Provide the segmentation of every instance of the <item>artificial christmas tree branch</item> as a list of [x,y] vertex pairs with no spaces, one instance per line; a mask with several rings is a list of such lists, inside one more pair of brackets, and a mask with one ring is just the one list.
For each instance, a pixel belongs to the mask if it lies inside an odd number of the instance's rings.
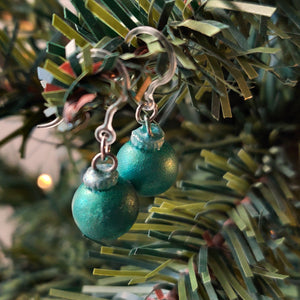
[[[173,14],[164,14],[166,7],[154,2],[148,7],[145,1],[142,7],[149,15],[148,21],[154,26],[159,26],[163,21],[158,19],[158,10],[161,10],[161,18],[165,17],[164,24],[164,31],[172,43],[179,61],[179,70],[183,77],[193,104],[196,106],[203,96],[202,87],[197,91],[196,86],[206,83],[210,86],[205,91],[213,91],[212,111],[215,118],[219,118],[220,104],[225,118],[232,116],[228,95],[228,91],[233,88],[245,99],[252,99],[252,94],[244,78],[244,74],[251,80],[259,75],[253,67],[260,67],[272,72],[280,77],[279,73],[261,60],[262,55],[276,54],[280,49],[271,46],[266,40],[259,47],[251,48],[250,39],[237,32],[236,27],[240,24],[233,22],[240,12],[244,12],[271,17],[275,11],[275,7],[262,6],[237,2],[237,5],[224,1],[208,1],[202,4],[178,5],[173,7]],[[67,10],[65,15],[69,25],[57,16],[53,16],[53,25],[67,37],[74,40],[79,47],[93,46],[117,52],[121,59],[132,67],[133,59],[145,58],[145,55],[130,54],[130,49],[126,49],[119,38],[111,38],[110,42],[104,31],[100,31],[101,26],[107,26],[120,36],[124,38],[128,31],[133,25],[133,21],[126,16],[123,12],[125,8],[119,1],[110,2],[110,9],[121,8],[111,15],[106,13],[107,3],[98,3],[92,0],[87,2],[85,7],[82,1],[72,1],[83,19],[68,16]],[[155,39],[142,39],[147,46],[147,56],[156,55],[163,51]],[[255,28],[259,24],[258,20],[252,17],[244,21],[243,28],[251,25]],[[57,85],[59,78],[58,71],[51,70],[45,65],[45,69],[53,73]],[[224,79],[224,75],[232,77],[237,86],[229,85],[229,80]],[[136,13],[136,26],[138,26],[140,13]],[[68,85],[72,82],[68,83],[62,79],[61,86]],[[183,11],[187,9],[189,10],[188,19]],[[217,8],[227,9],[221,13]],[[132,5],[136,6],[136,2],[132,1]],[[59,55],[54,49],[53,54]],[[71,25],[76,26],[77,32]],[[248,35],[255,34],[249,31]],[[95,36],[92,42],[91,35]],[[48,98],[47,92],[43,95]],[[136,40],[133,45],[137,47]],[[148,73],[143,67],[142,71]],[[142,60],[137,64],[143,64]],[[228,8],[230,14],[226,13]]]
[[[166,134],[180,155],[181,169],[177,186],[156,197],[147,212],[144,207],[131,230],[114,243],[102,246],[100,254],[97,246],[81,238],[69,218],[70,192],[74,187],[64,172],[61,181],[52,194],[37,196],[37,202],[29,203],[24,213],[22,198],[23,190],[16,191],[16,199],[7,191],[1,192],[1,203],[14,202],[21,224],[15,235],[15,245],[9,250],[15,269],[0,275],[4,280],[0,287],[5,289],[4,300],[16,297],[27,289],[27,295],[45,295],[49,286],[71,290],[71,292],[52,289],[51,296],[66,299],[89,299],[86,294],[95,293],[103,298],[113,297],[115,285],[135,287],[143,296],[174,299],[296,299],[299,295],[296,288],[299,278],[299,192],[297,175],[299,128],[298,124],[299,106],[297,100],[299,71],[298,4],[293,1],[268,1],[247,3],[239,1],[117,1],[85,1],[73,0],[77,15],[66,8],[63,17],[54,1],[28,6],[36,19],[29,39],[23,38],[22,26],[14,30],[4,29],[0,35],[2,76],[1,117],[23,114],[27,135],[41,121],[44,108],[40,87],[34,71],[45,57],[45,51],[36,45],[37,38],[48,42],[48,60],[39,75],[48,83],[43,95],[51,111],[66,123],[60,129],[67,144],[80,149],[82,156],[90,158],[95,149],[90,132],[103,120],[105,108],[116,100],[111,95],[121,93],[113,65],[118,57],[125,65],[132,80],[129,104],[123,107],[115,121],[115,125],[120,138],[114,148],[119,148],[134,125],[131,121],[133,108],[141,101],[143,92],[155,78],[159,78],[169,66],[159,39],[141,35],[128,46],[123,40],[129,30],[141,25],[149,25],[160,30],[172,45],[177,57],[178,68],[170,85],[155,92],[155,99],[158,103],[160,119],[167,130]],[[106,49],[112,53],[105,61],[105,73],[100,76],[93,74],[92,48]],[[46,275],[38,281],[28,280],[25,288],[18,284],[15,292],[9,288],[13,278],[26,274],[28,268]],[[55,35],[48,25],[49,16],[46,6],[51,6],[54,27],[62,34]],[[85,92],[98,95],[86,103],[82,97]],[[12,6],[5,6],[5,10],[21,19],[29,15],[17,16]],[[91,117],[84,127],[77,126],[88,113]],[[91,247],[90,260],[84,258],[84,252]],[[228,120],[216,122],[221,112]],[[52,274],[51,268],[56,266],[60,274]],[[83,52],[83,62],[77,59],[78,52]],[[24,131],[16,131],[12,136],[22,135]],[[47,24],[40,32],[38,24]],[[31,111],[38,111],[39,121]],[[88,268],[94,267],[94,277]],[[108,297],[107,289],[113,291]]]

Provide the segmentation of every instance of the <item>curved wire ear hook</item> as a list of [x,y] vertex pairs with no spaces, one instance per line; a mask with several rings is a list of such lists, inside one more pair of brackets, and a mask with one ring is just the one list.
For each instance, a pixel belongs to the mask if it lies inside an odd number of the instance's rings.
[[139,26],[129,31],[125,38],[125,42],[130,43],[132,39],[136,36],[140,34],[148,34],[156,37],[166,50],[168,57],[169,62],[169,66],[168,70],[163,77],[155,79],[149,86],[145,93],[144,97],[147,103],[151,107],[147,107],[147,110],[152,110],[155,105],[153,95],[156,88],[169,82],[173,77],[175,73],[177,65],[175,53],[173,48],[171,44],[167,39],[161,32],[154,28],[149,26]]
[[47,123],[37,125],[36,127],[39,128],[53,128],[59,125],[64,121],[62,117],[56,117],[55,119]]
[[[130,88],[130,82],[129,75],[126,68],[123,64],[120,59],[116,59],[116,63],[115,67],[119,73],[123,76],[123,83],[122,92],[119,98],[108,108],[105,116],[104,123],[96,129],[95,134],[97,141],[101,142],[101,135],[105,134],[107,138],[107,145],[112,144],[116,138],[116,134],[112,126],[112,120],[114,115],[121,103],[125,102],[128,99],[127,92]],[[108,51],[103,49],[92,48],[91,51],[91,57],[94,58],[104,59],[112,53]],[[57,117],[56,119],[48,123],[37,125],[38,128],[52,128],[57,126],[64,121],[63,117]],[[82,62],[82,53],[78,53],[77,58]],[[100,73],[103,68],[100,66],[96,73]]]
[[[98,142],[102,143],[101,142],[103,138],[106,138],[106,145],[111,145],[116,139],[116,134],[112,126],[112,122],[114,114],[115,114],[119,107],[122,103],[127,101],[128,97],[128,91],[130,88],[130,80],[129,75],[126,68],[120,59],[116,58],[116,62],[115,67],[117,70],[124,78],[122,88],[122,92],[118,99],[112,104],[108,108],[106,112],[103,124],[96,128],[95,132],[95,136]],[[103,49],[97,49],[95,48],[91,50],[91,56],[94,58],[104,59],[112,53]],[[101,72],[102,68],[100,67],[96,73]]]

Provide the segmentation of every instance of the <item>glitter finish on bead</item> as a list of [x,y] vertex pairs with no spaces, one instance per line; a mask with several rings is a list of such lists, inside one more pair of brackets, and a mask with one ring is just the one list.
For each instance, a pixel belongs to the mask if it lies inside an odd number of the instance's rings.
[[135,222],[138,212],[139,207],[136,193],[132,185],[127,181],[119,177],[118,182],[110,188],[105,190],[93,190],[89,188],[84,184],[80,185],[74,195],[72,202],[72,210],[74,221],[82,233],[87,237],[92,240],[100,242],[104,240],[112,240],[119,237],[128,231]]
[[[118,168],[119,175],[123,178],[130,181],[140,195],[147,196],[152,196],[157,195],[167,190],[175,182],[178,170],[178,161],[174,150],[170,144],[166,142],[163,142],[159,149],[150,146],[151,142],[151,136],[146,137],[146,142],[143,138],[145,129],[142,125],[141,130],[142,133],[139,137],[140,142],[138,146],[134,145],[131,140],[122,146],[118,153],[117,158],[119,163]],[[154,132],[153,127],[157,133],[159,131],[154,128],[159,126],[155,124],[151,124],[152,131]],[[157,140],[161,140],[155,138],[153,142],[157,145]],[[145,142],[148,147],[140,147]],[[138,135],[136,131],[134,135]]]
[[105,165],[98,165],[96,170],[95,168],[89,167],[86,171],[83,177],[83,183],[89,188],[93,190],[103,190],[108,189],[116,184],[118,180],[118,176],[119,176],[118,172],[115,170],[111,172],[107,172],[105,169]]
[[139,149],[144,150],[159,150],[162,146],[164,143],[164,133],[162,129],[157,125],[153,123],[152,123],[150,128],[151,128],[152,135],[149,135],[148,131],[146,126],[144,125],[132,131],[130,140],[133,146]]

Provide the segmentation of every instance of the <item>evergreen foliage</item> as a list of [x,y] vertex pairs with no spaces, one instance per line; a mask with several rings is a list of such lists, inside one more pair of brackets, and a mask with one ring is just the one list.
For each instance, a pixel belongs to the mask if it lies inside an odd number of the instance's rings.
[[[114,124],[119,138],[112,151],[119,148],[135,126],[134,109],[140,100],[139,94],[155,76],[161,76],[169,65],[159,41],[148,36],[141,36],[130,45],[124,44],[124,38],[129,30],[140,25],[152,26],[162,31],[172,44],[177,56],[178,68],[171,84],[157,91],[155,97],[159,107],[159,121],[163,126],[168,140],[174,145],[181,163],[177,185],[154,199],[141,199],[143,204],[137,222],[128,233],[109,245],[98,245],[82,238],[73,224],[70,214],[70,203],[75,186],[71,166],[63,166],[59,184],[48,195],[41,192],[29,178],[1,162],[0,203],[13,205],[18,223],[12,248],[3,250],[12,261],[12,268],[1,268],[0,300],[41,298],[50,299],[112,299],[120,286],[125,291],[162,299],[299,299],[299,178],[297,172],[299,165],[299,105],[298,101],[300,5],[295,0],[254,1],[250,3],[218,0],[200,1],[163,0],[149,1],[122,0],[94,1],[71,0],[77,15],[65,8],[63,14],[57,1],[25,3],[14,0],[14,5],[0,4],[3,20],[6,15],[19,22],[8,22],[0,32],[1,74],[1,118],[18,115],[23,117],[24,126],[0,141],[1,146],[19,135],[23,136],[22,153],[32,130],[36,125],[47,121],[43,97],[46,101],[47,113],[64,119],[64,124],[59,127],[66,147],[78,147],[87,165],[96,149],[92,130],[103,121],[105,109],[120,93],[118,77],[114,70],[114,59],[121,58],[130,73],[131,87],[129,103],[117,114]],[[93,74],[92,48],[101,48],[111,52],[104,61],[105,69],[99,77]],[[46,63],[39,70],[39,77],[48,84],[43,91],[37,78],[36,69],[47,57]],[[82,104],[81,97],[83,93],[96,93],[97,98]],[[78,104],[69,114],[65,113],[74,103]],[[78,52],[83,52],[83,61],[78,61]],[[54,12],[51,28],[49,11]],[[21,27],[25,21],[33,27]],[[88,114],[89,122],[83,122]],[[47,41],[47,54],[44,48]]]

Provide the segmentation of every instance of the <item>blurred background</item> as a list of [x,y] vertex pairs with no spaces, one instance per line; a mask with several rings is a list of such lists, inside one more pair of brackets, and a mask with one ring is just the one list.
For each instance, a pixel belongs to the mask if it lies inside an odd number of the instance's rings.
[[[46,181],[45,185],[42,184],[42,188],[46,189],[52,189],[54,184],[59,180],[60,172],[60,163],[68,158],[65,147],[58,147],[59,141],[55,136],[55,129],[49,129],[45,130],[41,129],[34,129],[28,142],[26,150],[25,157],[21,158],[20,155],[19,149],[22,142],[22,137],[18,136],[9,142],[0,147],[0,156],[10,165],[21,169],[24,173],[31,177],[36,179],[36,184],[38,185],[39,176],[45,174],[49,176],[50,180],[46,177],[41,177],[40,182]],[[9,218],[12,214],[13,210],[11,206],[0,206],[0,238],[5,246],[11,246],[11,235],[15,227],[15,223]],[[18,129],[22,124],[22,116],[13,116],[0,120],[0,140],[4,139],[8,135]],[[4,7],[0,24],[0,28],[2,29],[6,27],[13,16],[7,15]],[[57,2],[74,12],[75,10],[69,0],[62,0]],[[12,3],[12,10],[18,11],[17,3]],[[23,26],[31,26],[26,17]],[[34,1],[21,1],[20,4],[30,3],[34,3]],[[45,41],[41,42],[41,47],[45,47],[46,45]]]

